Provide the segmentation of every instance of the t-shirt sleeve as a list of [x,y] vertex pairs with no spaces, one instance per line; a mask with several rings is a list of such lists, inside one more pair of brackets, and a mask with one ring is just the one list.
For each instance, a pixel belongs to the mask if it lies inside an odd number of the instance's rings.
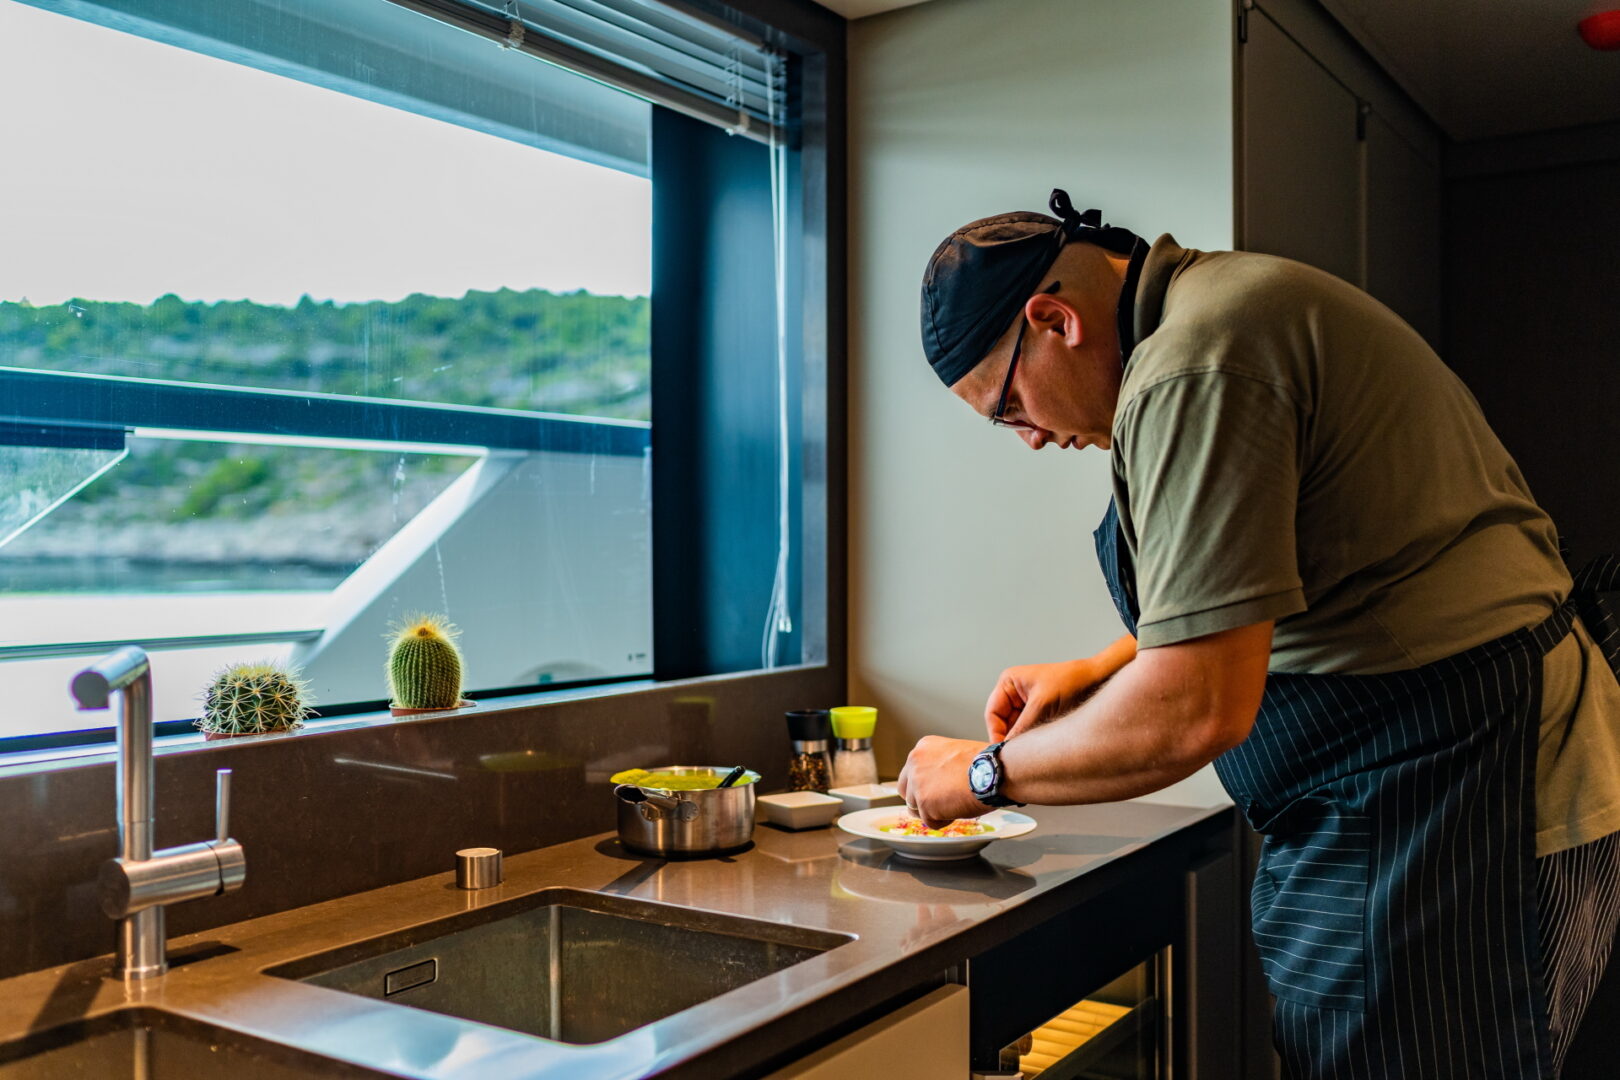
[[1139,645],[1145,648],[1166,645],[1303,611],[1306,607],[1297,561],[1294,521],[1299,483],[1299,410],[1284,387],[1245,375],[1206,371],[1171,376],[1136,393],[1123,407],[1114,427],[1115,462],[1127,496],[1120,501],[1128,532],[1134,540]]

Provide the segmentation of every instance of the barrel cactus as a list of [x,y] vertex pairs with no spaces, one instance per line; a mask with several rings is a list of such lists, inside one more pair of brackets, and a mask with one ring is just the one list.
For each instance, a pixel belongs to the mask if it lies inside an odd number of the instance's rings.
[[394,707],[409,709],[449,709],[461,705],[462,659],[454,640],[458,633],[457,629],[445,619],[431,614],[412,618],[394,632],[388,665],[388,677]]
[[293,671],[270,662],[231,664],[218,672],[203,693],[204,711],[195,726],[210,735],[249,735],[288,730],[299,727],[310,711],[306,696],[306,684]]

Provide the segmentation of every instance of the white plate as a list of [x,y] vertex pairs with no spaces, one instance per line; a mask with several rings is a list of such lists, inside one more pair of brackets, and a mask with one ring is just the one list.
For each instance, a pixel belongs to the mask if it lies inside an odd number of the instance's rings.
[[1026,835],[1035,829],[1036,821],[1027,815],[1004,809],[991,811],[977,820],[992,827],[993,832],[970,837],[946,837],[904,836],[881,831],[885,827],[911,816],[902,808],[878,807],[842,816],[837,823],[840,828],[856,836],[880,841],[888,845],[898,854],[907,858],[925,861],[945,861],[971,858],[993,841]]

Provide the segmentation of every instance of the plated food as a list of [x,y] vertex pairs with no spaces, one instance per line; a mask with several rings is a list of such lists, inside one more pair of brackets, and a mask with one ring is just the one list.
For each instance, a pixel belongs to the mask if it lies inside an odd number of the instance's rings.
[[1028,815],[1009,810],[996,810],[976,819],[960,819],[940,829],[930,830],[904,808],[879,807],[845,815],[836,822],[842,830],[856,836],[881,841],[903,857],[924,861],[945,861],[971,858],[992,842],[1026,835],[1036,827],[1036,822]]
[[930,829],[922,820],[915,817],[903,817],[892,825],[880,827],[881,831],[911,837],[921,836],[936,837],[964,837],[980,835],[994,831],[994,827],[983,823],[975,819],[958,819],[941,828]]

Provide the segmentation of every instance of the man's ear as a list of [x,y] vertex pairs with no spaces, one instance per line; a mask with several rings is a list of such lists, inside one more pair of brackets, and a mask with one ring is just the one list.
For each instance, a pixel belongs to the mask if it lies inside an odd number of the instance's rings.
[[1025,307],[1025,315],[1034,330],[1038,332],[1055,331],[1061,333],[1067,346],[1076,349],[1084,342],[1084,325],[1080,313],[1068,300],[1058,295],[1043,293],[1030,298]]

